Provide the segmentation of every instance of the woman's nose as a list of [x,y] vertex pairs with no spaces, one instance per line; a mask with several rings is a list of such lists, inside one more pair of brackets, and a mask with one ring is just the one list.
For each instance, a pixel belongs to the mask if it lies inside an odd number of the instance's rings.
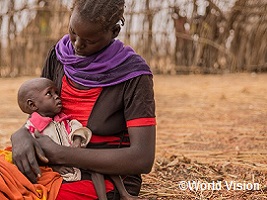
[[77,37],[76,38],[76,39],[74,43],[74,45],[75,49],[79,50],[84,48],[84,44],[81,38]]

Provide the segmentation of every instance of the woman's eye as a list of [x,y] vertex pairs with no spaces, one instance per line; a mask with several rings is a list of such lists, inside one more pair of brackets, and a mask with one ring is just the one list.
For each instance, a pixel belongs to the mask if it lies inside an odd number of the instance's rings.
[[52,95],[51,92],[47,92],[46,94],[47,96],[51,96]]
[[86,43],[89,44],[95,44],[97,42],[89,41],[91,40],[86,40]]

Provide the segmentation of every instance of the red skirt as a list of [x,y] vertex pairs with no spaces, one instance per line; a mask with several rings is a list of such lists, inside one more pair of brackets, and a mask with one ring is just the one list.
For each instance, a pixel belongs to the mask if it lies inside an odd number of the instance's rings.
[[[90,180],[83,180],[74,182],[68,183],[63,183],[61,186],[57,197],[56,200],[94,200],[98,199],[94,186],[93,182]],[[108,192],[114,190],[114,186],[109,180],[105,180],[106,190]]]

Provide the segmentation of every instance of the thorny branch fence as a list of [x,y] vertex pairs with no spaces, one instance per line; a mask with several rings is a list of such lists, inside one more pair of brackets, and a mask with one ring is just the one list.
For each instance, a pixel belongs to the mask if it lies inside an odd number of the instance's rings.
[[[267,72],[267,0],[220,0],[191,0],[187,1],[173,0],[139,0],[126,0],[126,10],[125,17],[126,21],[119,38],[131,46],[146,59],[155,73],[169,73],[173,74],[188,73],[214,73],[254,71],[259,72]],[[33,1],[25,0],[0,0],[0,70],[0,77],[24,75],[34,75],[39,74],[48,51],[55,42],[61,37],[68,32],[68,26],[70,1],[37,0]]]

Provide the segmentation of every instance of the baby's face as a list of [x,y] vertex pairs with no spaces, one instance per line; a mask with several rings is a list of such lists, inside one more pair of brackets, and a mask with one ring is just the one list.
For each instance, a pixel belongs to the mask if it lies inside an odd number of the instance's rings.
[[51,83],[47,84],[42,88],[38,91],[38,95],[35,96],[35,104],[38,109],[37,110],[38,113],[43,116],[52,118],[61,111],[62,107],[61,99],[59,98],[58,91],[53,82],[51,80]]

